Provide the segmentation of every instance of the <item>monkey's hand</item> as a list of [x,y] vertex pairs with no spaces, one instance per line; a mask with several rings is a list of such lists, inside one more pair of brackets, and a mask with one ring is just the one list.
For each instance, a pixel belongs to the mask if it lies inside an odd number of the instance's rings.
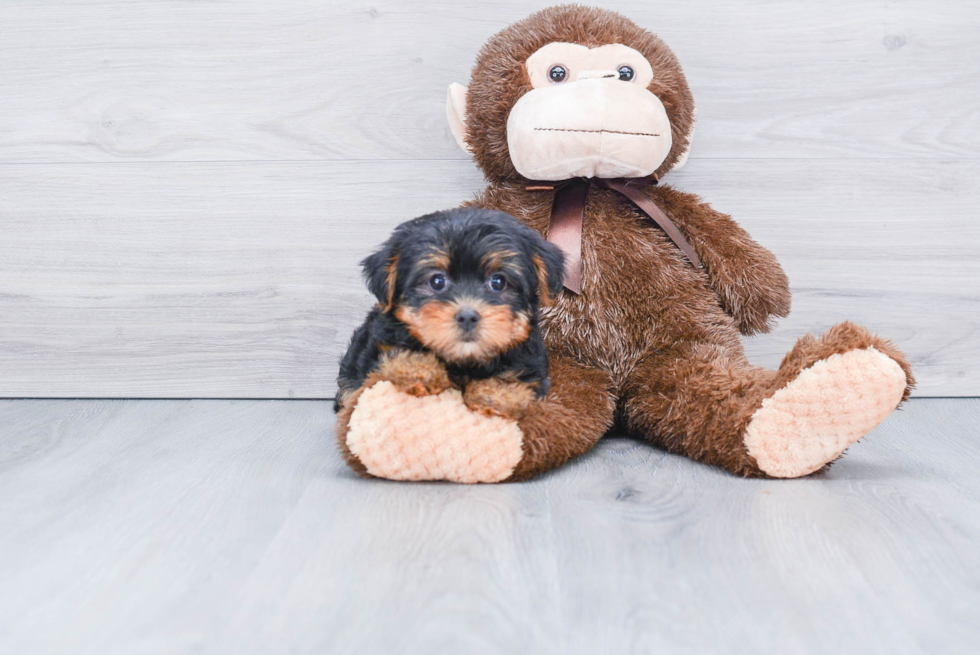
[[534,390],[529,384],[523,382],[503,380],[496,378],[472,381],[466,386],[463,397],[464,402],[468,408],[485,416],[498,416],[514,420],[518,420],[524,417],[536,397]]
[[695,196],[664,187],[663,198],[668,201],[666,211],[688,237],[703,263],[712,289],[717,293],[725,311],[734,318],[741,333],[745,335],[770,332],[775,318],[789,315],[791,297],[788,279],[774,255],[768,250],[754,241],[731,217],[715,210]]
[[788,279],[773,254],[747,238],[746,242],[736,243],[735,254],[726,258],[714,257],[705,259],[711,286],[718,294],[725,311],[734,318],[741,334],[746,335],[769,332],[772,328],[776,318],[788,316],[791,303]]
[[389,381],[400,391],[415,396],[425,396],[438,394],[453,386],[444,367],[435,355],[424,352],[398,351],[384,355],[377,369],[372,373],[372,377]]

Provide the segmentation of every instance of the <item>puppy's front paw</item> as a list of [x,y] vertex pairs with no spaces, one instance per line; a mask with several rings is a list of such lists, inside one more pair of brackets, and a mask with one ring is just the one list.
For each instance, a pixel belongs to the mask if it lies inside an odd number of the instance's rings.
[[524,417],[536,397],[534,389],[528,383],[502,380],[495,377],[471,382],[466,387],[463,398],[464,402],[471,410],[486,416],[498,416],[514,420],[518,420]]
[[386,355],[382,360],[376,372],[377,376],[390,382],[400,391],[416,396],[436,395],[452,386],[444,366],[432,353],[401,351],[394,354]]

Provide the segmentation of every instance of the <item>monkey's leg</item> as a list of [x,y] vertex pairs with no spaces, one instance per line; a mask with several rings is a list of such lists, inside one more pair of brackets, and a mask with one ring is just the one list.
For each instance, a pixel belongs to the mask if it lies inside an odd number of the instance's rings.
[[655,354],[638,366],[625,389],[625,412],[628,428],[671,451],[747,476],[799,477],[821,469],[887,417],[908,394],[913,381],[908,364],[897,349],[858,326],[846,323],[834,327],[818,339],[808,335],[800,339],[776,372],[750,366],[741,354],[711,343],[688,343],[668,353]]
[[611,391],[612,383],[609,373],[584,366],[570,359],[552,355],[549,360],[550,391],[544,398],[531,404],[526,413],[518,422],[523,435],[523,456],[507,481],[517,481],[527,479],[559,466],[591,449],[612,426],[617,401]]
[[[590,449],[611,426],[615,404],[610,390],[611,382],[607,374],[558,358],[551,361],[551,389],[546,399],[531,401],[519,422],[499,416],[489,416],[469,410],[459,390],[448,389],[436,395],[414,396],[401,391],[380,375],[372,374],[361,388],[345,399],[337,416],[336,433],[341,450],[348,464],[358,473],[397,480],[447,480],[459,482],[491,482],[521,480],[558,466]],[[504,405],[488,397],[482,402]]]

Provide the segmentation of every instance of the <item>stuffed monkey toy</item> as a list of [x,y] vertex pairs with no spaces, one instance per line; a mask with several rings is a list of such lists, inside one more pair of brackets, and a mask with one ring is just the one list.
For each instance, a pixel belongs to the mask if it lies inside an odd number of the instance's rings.
[[579,6],[560,6],[541,11],[497,33],[480,51],[468,86],[451,85],[446,109],[453,135],[483,171],[489,185],[469,205],[507,212],[565,251],[565,287],[541,313],[541,329],[549,352],[550,392],[520,416],[485,416],[468,410],[456,394],[411,395],[389,384],[374,394],[377,377],[346,398],[338,414],[337,437],[347,462],[360,473],[393,479],[487,482],[523,480],[548,471],[587,451],[614,427],[666,450],[745,476],[794,478],[821,470],[888,416],[909,394],[913,381],[909,363],[891,343],[848,321],[800,339],[775,371],[751,365],[739,337],[769,331],[775,319],[789,314],[789,283],[778,262],[731,219],[697,198],[657,182],[687,159],[694,125],[695,104],[677,59],[660,39],[617,13]]

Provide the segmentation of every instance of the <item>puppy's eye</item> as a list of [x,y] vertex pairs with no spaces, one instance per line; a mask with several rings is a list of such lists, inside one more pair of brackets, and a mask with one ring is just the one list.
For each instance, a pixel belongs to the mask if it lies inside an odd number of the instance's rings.
[[619,79],[623,81],[631,81],[635,74],[633,69],[629,66],[624,65],[618,68]]
[[567,72],[564,66],[560,65],[554,65],[549,72],[549,77],[551,81],[555,83],[559,83],[565,80],[567,76]]
[[446,276],[440,273],[436,273],[429,278],[429,285],[432,290],[436,292],[444,291],[448,286],[449,282]]
[[506,278],[500,273],[491,275],[488,279],[487,285],[490,290],[497,293],[502,292],[507,286]]

